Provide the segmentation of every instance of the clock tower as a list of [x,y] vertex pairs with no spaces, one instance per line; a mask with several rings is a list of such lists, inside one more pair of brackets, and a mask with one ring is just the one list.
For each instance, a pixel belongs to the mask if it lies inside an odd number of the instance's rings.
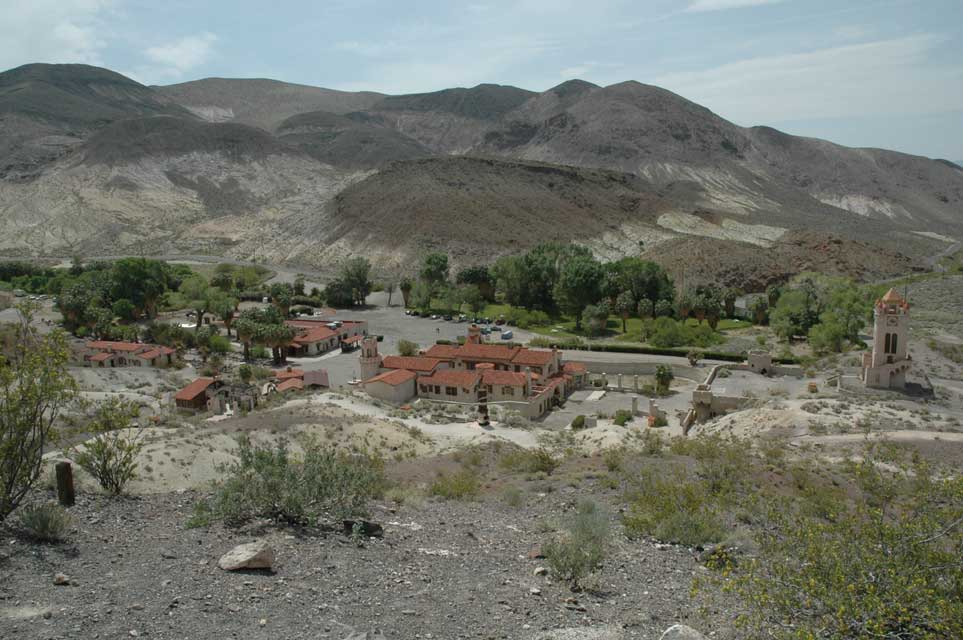
[[878,388],[905,388],[905,374],[911,368],[912,361],[907,352],[907,345],[909,334],[909,305],[894,289],[890,289],[881,299],[877,300],[874,309],[873,348],[871,353],[863,353],[863,381],[866,386]]

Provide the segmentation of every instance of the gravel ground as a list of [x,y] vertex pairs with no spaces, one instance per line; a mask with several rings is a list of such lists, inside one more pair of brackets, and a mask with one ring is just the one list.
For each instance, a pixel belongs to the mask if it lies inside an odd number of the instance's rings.
[[[8,529],[0,563],[0,638],[264,638],[318,639],[405,638],[535,638],[548,629],[612,627],[616,637],[655,639],[671,624],[684,621],[705,631],[710,621],[697,614],[699,602],[689,596],[693,577],[705,571],[692,550],[619,537],[592,591],[574,593],[565,585],[533,572],[546,561],[529,558],[529,552],[544,538],[543,523],[571,508],[583,490],[566,486],[547,494],[532,494],[522,507],[511,507],[494,498],[473,502],[436,502],[376,508],[371,517],[385,526],[384,539],[368,539],[360,548],[339,532],[300,531],[264,525],[245,529],[185,529],[184,524],[200,495],[192,492],[114,499],[85,495],[72,510],[75,529],[66,545],[38,545],[21,541]],[[217,568],[217,559],[234,546],[257,539],[266,539],[277,551],[275,570],[228,573]],[[720,621],[732,615],[714,612],[716,637],[729,637]],[[53,584],[57,572],[71,579],[66,587]]]

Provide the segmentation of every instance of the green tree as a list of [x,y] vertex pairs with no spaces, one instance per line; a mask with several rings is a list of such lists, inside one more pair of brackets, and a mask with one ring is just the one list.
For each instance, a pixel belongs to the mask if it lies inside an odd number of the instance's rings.
[[770,325],[775,333],[784,341],[791,341],[795,336],[807,335],[810,328],[815,324],[810,303],[809,295],[801,289],[789,289],[780,295],[777,305],[770,313]]
[[396,290],[396,283],[392,280],[388,280],[384,285],[384,289],[387,294],[387,306],[390,307],[394,291]]
[[26,304],[18,306],[19,321],[13,329],[13,339],[0,356],[0,523],[17,508],[39,479],[42,467],[42,457],[45,449],[56,437],[55,424],[64,407],[74,398],[77,387],[67,370],[69,350],[65,334],[58,330],[45,334],[39,333],[32,323],[36,307]]
[[486,300],[480,289],[477,285],[466,285],[459,288],[458,294],[462,304],[467,304],[471,312],[477,314],[482,312],[486,306]]
[[756,325],[764,325],[768,320],[768,314],[769,308],[767,298],[763,296],[756,296],[751,299],[749,303],[748,308],[753,317],[753,320]]
[[403,277],[399,282],[399,289],[403,297],[403,303],[406,309],[412,306],[410,303],[410,296],[413,285],[411,278],[407,277]]
[[658,365],[655,374],[656,390],[659,395],[667,395],[669,392],[671,383],[674,379],[674,375],[672,369],[667,365]]
[[426,255],[423,261],[420,273],[421,279],[428,287],[433,297],[439,286],[447,282],[449,273],[449,259],[446,254],[434,252]]
[[610,311],[607,302],[603,300],[598,305],[590,304],[584,308],[581,315],[583,324],[588,332],[593,335],[598,335],[604,332],[607,326],[607,322]]
[[817,354],[838,353],[842,351],[847,338],[847,329],[845,323],[841,321],[837,315],[831,311],[824,313],[821,317],[821,322],[810,328],[808,335],[809,344]]
[[617,295],[614,310],[622,318],[622,330],[625,334],[626,328],[627,319],[636,311],[637,305],[633,292],[629,290],[625,290]]
[[419,350],[419,344],[403,339],[399,341],[397,346],[399,355],[407,357],[416,356]]
[[119,299],[114,302],[111,307],[112,313],[123,321],[127,322],[135,319],[135,307],[133,303],[126,299]]
[[288,318],[290,315],[290,310],[293,300],[293,290],[290,284],[286,283],[274,283],[270,289],[271,301],[274,306],[280,313],[282,318]]
[[202,326],[204,314],[208,311],[211,298],[210,288],[206,279],[201,274],[194,274],[183,281],[180,286],[178,291],[184,298],[189,307],[196,315],[196,323],[195,330],[199,330]]
[[227,336],[230,337],[237,304],[237,299],[223,293],[212,296],[210,303],[210,311],[223,322],[227,332]]
[[300,273],[296,275],[293,284],[293,291],[294,295],[299,296],[305,296],[305,275]]
[[243,364],[238,367],[238,377],[243,383],[248,384],[253,377],[253,370],[251,366],[247,364]]
[[492,275],[487,266],[479,265],[461,269],[456,276],[456,283],[460,285],[472,285],[476,286],[485,300],[490,302],[494,301],[494,284]]
[[347,290],[351,291],[351,298],[354,306],[363,306],[367,297],[371,293],[372,283],[370,277],[371,267],[370,263],[366,258],[358,256],[347,260],[342,266],[339,273],[339,279]]
[[739,288],[730,287],[725,289],[722,295],[723,304],[726,317],[731,318],[735,318],[735,307],[737,299],[745,293]]
[[576,329],[581,329],[582,313],[586,306],[596,303],[601,298],[600,287],[603,275],[601,265],[591,256],[580,255],[566,261],[559,274],[555,289],[555,299],[560,309],[576,317]]
[[109,277],[111,283],[110,294],[113,299],[125,298],[131,301],[138,311],[142,311],[150,318],[156,317],[158,301],[170,287],[171,283],[170,269],[166,263],[156,260],[135,257],[121,259],[114,262]]

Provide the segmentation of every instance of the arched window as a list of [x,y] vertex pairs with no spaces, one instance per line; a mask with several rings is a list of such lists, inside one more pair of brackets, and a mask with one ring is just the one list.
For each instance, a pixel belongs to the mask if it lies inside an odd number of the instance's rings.
[[891,353],[891,342],[892,334],[886,332],[885,336],[885,340],[884,353]]
[[892,335],[891,340],[891,353],[895,354],[897,351],[898,334],[890,334]]

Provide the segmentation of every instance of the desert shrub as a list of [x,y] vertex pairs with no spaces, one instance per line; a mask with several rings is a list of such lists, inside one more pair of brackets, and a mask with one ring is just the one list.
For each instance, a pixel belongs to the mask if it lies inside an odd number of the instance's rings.
[[664,447],[664,441],[660,433],[651,429],[645,429],[642,433],[642,450],[644,454],[652,456],[661,455]]
[[65,540],[71,524],[71,517],[59,504],[49,502],[41,505],[36,505],[23,508],[19,513],[20,529],[30,539],[40,542],[59,542]]
[[629,536],[650,536],[662,541],[692,546],[720,541],[724,536],[723,524],[712,503],[710,495],[703,483],[689,476],[681,468],[665,475],[657,475],[646,469],[638,478],[627,496],[630,504],[629,511],[622,521]]
[[502,493],[502,500],[509,506],[516,508],[520,507],[523,503],[523,495],[521,490],[517,487],[513,486],[509,486],[504,489]]
[[559,466],[560,462],[549,449],[542,447],[534,449],[515,449],[502,456],[499,462],[503,468],[515,471],[530,473],[540,473],[550,474]]
[[231,352],[231,342],[226,336],[214,335],[208,341],[208,347],[212,353],[226,354]]
[[585,415],[577,415],[572,421],[571,426],[572,430],[580,430],[585,428]]
[[134,420],[139,414],[140,407],[135,403],[114,397],[100,404],[86,430],[96,435],[84,443],[82,448],[74,449],[72,455],[77,464],[93,476],[104,490],[116,495],[122,493],[128,482],[137,476],[137,458],[143,447],[140,429],[130,432]]
[[542,549],[548,563],[555,576],[571,583],[573,590],[579,589],[585,578],[601,567],[605,559],[611,534],[608,516],[598,504],[589,500],[582,500],[577,504],[576,512],[563,523],[561,531],[543,545]]
[[758,534],[762,557],[735,576],[734,586],[752,608],[741,622],[754,629],[776,630],[776,638],[881,638],[893,640],[904,638],[963,638],[963,484],[962,478],[934,479],[932,471],[921,464],[892,474],[881,470],[874,460],[868,459],[856,465],[853,478],[861,489],[850,508],[836,510],[831,521],[815,515],[787,500],[771,503],[768,526]]
[[621,447],[612,447],[605,449],[602,453],[603,462],[609,472],[614,472],[620,470],[623,466],[625,455],[625,450]]
[[429,488],[430,495],[437,496],[449,500],[469,500],[475,498],[480,491],[480,480],[477,473],[470,469],[463,469],[451,474],[439,474],[432,483]]
[[77,386],[66,369],[69,356],[65,335],[59,330],[43,336],[30,325],[34,307],[22,304],[18,309],[21,315],[20,321],[6,337],[4,352],[0,359],[0,457],[0,523],[15,510],[39,479],[43,452],[56,435],[54,426],[62,409],[73,397]]
[[208,505],[212,516],[230,525],[239,525],[256,518],[266,518],[290,524],[309,524],[319,522],[326,518],[341,519],[364,515],[369,501],[381,494],[384,488],[383,460],[365,451],[349,452],[311,442],[305,443],[303,455],[294,455],[283,441],[272,447],[253,445],[245,435],[239,439],[238,460],[224,469],[228,477],[217,485]]
[[265,359],[271,357],[271,353],[265,346],[261,345],[255,345],[250,348],[250,354],[253,359]]
[[613,419],[615,425],[620,426],[624,426],[632,420],[633,416],[632,412],[628,410],[619,409],[616,413]]

